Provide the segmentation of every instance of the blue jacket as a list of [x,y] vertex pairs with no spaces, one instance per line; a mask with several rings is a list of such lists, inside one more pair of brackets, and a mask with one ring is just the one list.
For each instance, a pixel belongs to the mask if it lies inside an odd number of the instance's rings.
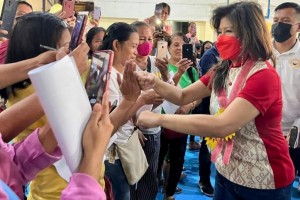
[[198,69],[199,67],[200,76],[201,76],[205,75],[212,66],[213,65],[217,63],[218,61],[217,57],[219,57],[219,54],[215,46],[214,44],[214,46],[206,51],[201,58],[199,64]]

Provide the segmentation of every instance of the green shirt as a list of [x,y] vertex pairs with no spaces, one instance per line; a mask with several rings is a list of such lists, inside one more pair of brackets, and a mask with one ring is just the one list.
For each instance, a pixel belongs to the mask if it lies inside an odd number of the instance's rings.
[[[187,70],[181,77],[179,81],[179,84],[181,88],[184,88],[192,84],[192,80],[190,79]],[[176,73],[178,70],[179,69],[175,66],[169,63],[168,66],[168,68],[169,72],[173,72],[173,74],[177,74]],[[192,71],[195,82],[199,79],[197,71],[194,67],[192,67]]]

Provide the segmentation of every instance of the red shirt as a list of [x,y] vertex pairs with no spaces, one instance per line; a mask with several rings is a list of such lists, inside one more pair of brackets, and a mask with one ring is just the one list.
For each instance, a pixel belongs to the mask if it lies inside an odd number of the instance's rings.
[[[240,97],[250,102],[260,113],[255,119],[244,126],[237,134],[234,138],[234,147],[229,165],[232,166],[224,166],[220,161],[216,166],[219,172],[228,179],[240,185],[252,188],[261,189],[272,189],[285,187],[293,181],[295,176],[294,171],[294,167],[289,155],[288,146],[281,130],[282,106],[282,95],[280,79],[272,65],[265,65],[261,62],[257,62],[247,79],[244,86],[236,97]],[[210,80],[210,74],[202,76],[200,80],[207,86]],[[229,73],[235,70],[240,70],[237,68],[231,68]]]

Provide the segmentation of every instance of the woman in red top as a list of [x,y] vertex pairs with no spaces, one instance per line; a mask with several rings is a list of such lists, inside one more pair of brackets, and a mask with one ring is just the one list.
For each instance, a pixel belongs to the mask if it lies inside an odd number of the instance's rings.
[[253,2],[241,2],[214,9],[211,21],[214,28],[219,34],[216,44],[218,50],[223,61],[209,73],[190,86],[184,89],[179,89],[169,84],[164,83],[153,76],[144,72],[139,73],[139,83],[142,88],[152,88],[165,99],[179,105],[183,105],[211,95],[210,111],[212,115],[160,115],[148,112],[141,113],[138,121],[139,125],[148,127],[161,126],[175,131],[208,137],[207,143],[212,150],[212,160],[216,165],[217,170],[214,200],[224,199],[228,200],[237,199],[273,199],[283,200],[291,199],[291,190],[294,177],[294,168],[288,152],[288,147],[281,131],[282,101],[280,79],[274,68],[268,61],[273,58],[270,35],[260,6]]

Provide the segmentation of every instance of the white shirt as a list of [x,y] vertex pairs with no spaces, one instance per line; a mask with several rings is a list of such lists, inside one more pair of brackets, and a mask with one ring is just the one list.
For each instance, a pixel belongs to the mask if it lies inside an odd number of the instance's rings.
[[[299,127],[300,124],[294,124],[296,119],[300,118],[300,43],[298,39],[293,48],[288,51],[281,54],[273,47],[273,52],[276,58],[276,69],[278,73],[281,78],[282,88],[283,107],[282,128],[285,135],[293,125],[297,125]],[[267,84],[272,84],[271,82]]]
[[[111,103],[112,104],[116,99],[117,101],[117,105],[119,105],[122,99],[122,94],[120,90],[119,85],[117,81],[117,74],[120,74],[121,78],[123,78],[123,75],[119,73],[118,72],[113,66],[112,68],[109,83],[109,100]],[[119,128],[115,134],[117,135],[117,139],[116,139],[115,143],[122,143],[122,144],[126,143],[133,132],[135,126],[132,120],[128,120],[124,125]]]
[[[154,73],[157,77],[161,78],[161,75],[159,70],[155,65],[155,56],[149,56],[151,64],[151,73]],[[160,125],[159,127],[148,128],[144,128],[140,127],[139,128],[143,133],[144,134],[157,134],[161,129]],[[152,110],[151,111],[151,112],[161,114],[161,108],[162,108],[160,104],[159,106],[158,106]],[[142,69],[138,66],[137,70],[142,71]]]

